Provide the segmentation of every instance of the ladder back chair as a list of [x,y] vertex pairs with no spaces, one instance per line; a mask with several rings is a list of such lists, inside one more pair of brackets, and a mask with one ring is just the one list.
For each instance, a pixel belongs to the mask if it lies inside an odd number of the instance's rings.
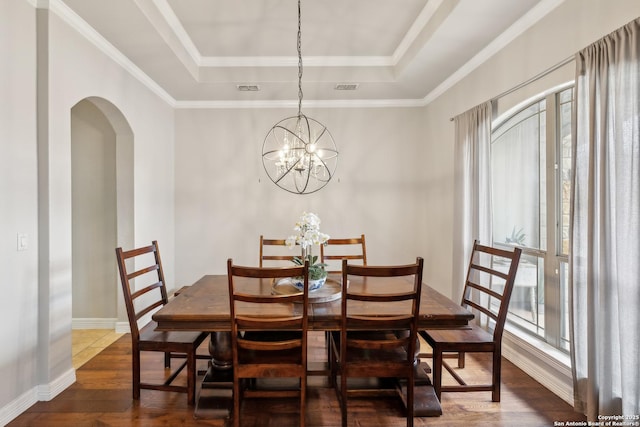
[[[320,246],[320,257],[321,263],[328,264],[325,268],[328,273],[341,273],[342,264],[342,260],[355,261],[363,265],[367,265],[366,248],[365,236],[363,233],[360,237],[352,238],[334,238],[330,239],[324,244]],[[325,337],[328,361],[331,356],[330,352],[329,335],[332,332],[326,331]],[[312,375],[319,375],[323,376],[329,373],[325,370],[311,372]]]
[[[350,265],[345,258],[342,262],[342,284],[341,323],[340,334],[330,334],[331,356],[331,382],[335,389],[340,404],[343,427],[347,426],[348,396],[367,396],[378,394],[386,387],[375,388],[370,390],[352,387],[347,378],[383,378],[406,379],[406,397],[401,383],[395,383],[392,392],[400,397],[405,404],[407,426],[413,426],[414,409],[415,359],[416,354],[418,321],[422,282],[423,258],[417,258],[415,264],[392,266],[362,266]],[[397,286],[375,286],[374,282],[375,278],[406,277],[413,279],[411,283],[407,282],[405,288],[399,291]],[[381,304],[381,309],[378,315],[364,315],[358,312],[358,305]],[[357,290],[349,289],[349,278],[355,280],[355,276],[361,276],[364,285]],[[339,383],[336,376],[340,376]]]
[[366,247],[365,236],[363,233],[360,237],[354,238],[337,238],[329,239],[325,245],[320,245],[320,256],[321,262],[329,265],[329,267],[332,265],[332,261],[340,261],[337,265],[338,268],[330,268],[326,269],[331,273],[341,273],[340,269],[342,260],[346,259],[350,261],[358,260],[361,265],[367,265]]
[[[446,330],[431,329],[423,330],[420,334],[432,349],[432,380],[436,394],[439,400],[442,392],[492,391],[492,401],[500,402],[501,360],[501,342],[510,299],[521,254],[521,249],[507,250],[482,245],[476,240],[474,244],[463,293],[462,306],[475,311],[489,320],[493,325],[493,331],[489,331],[474,323],[465,328]],[[464,380],[444,359],[446,354],[454,353],[459,361],[459,368],[464,368],[464,352],[492,353],[492,384],[467,384]],[[442,370],[443,366],[456,379],[457,385],[442,385]]]
[[[233,364],[233,422],[236,427],[240,425],[241,403],[244,397],[269,398],[298,397],[300,402],[299,426],[305,426],[307,375],[307,341],[309,300],[308,295],[308,262],[303,266],[260,268],[234,265],[232,259],[227,262],[231,327],[231,337]],[[281,294],[273,294],[269,291],[274,280],[304,276],[304,291]],[[267,383],[263,386],[256,384],[258,378],[293,378],[297,384],[287,387],[269,388]]]
[[264,267],[263,261],[270,261],[270,266],[274,266],[278,264],[283,265],[287,265],[283,261],[293,262],[294,255],[286,254],[287,252],[291,253],[290,250],[286,245],[286,239],[265,239],[261,234],[260,239],[259,253],[260,251],[259,263],[259,267]]
[[[120,247],[116,248],[116,255],[132,339],[132,367],[133,399],[140,400],[140,389],[146,389],[187,393],[187,400],[190,405],[195,404],[196,370],[196,350],[208,335],[200,332],[156,332],[157,324],[153,320],[140,329],[138,322],[142,318],[168,302],[167,290],[157,241],[153,241],[150,246],[125,251]],[[161,383],[141,382],[141,355],[143,351],[164,353],[165,380]],[[187,386],[175,385],[173,382],[186,365],[187,371]],[[182,363],[171,373],[171,362],[172,358],[180,358]]]

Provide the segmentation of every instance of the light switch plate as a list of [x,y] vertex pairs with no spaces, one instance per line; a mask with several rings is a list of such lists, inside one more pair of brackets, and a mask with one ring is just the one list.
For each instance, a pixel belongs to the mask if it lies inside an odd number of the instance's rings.
[[28,249],[28,234],[24,233],[18,233],[17,236],[17,250],[20,251],[24,251]]

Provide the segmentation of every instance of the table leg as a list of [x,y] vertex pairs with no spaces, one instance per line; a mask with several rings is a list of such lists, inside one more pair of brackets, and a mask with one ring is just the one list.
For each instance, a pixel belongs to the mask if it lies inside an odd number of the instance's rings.
[[202,381],[200,392],[197,399],[194,415],[197,418],[208,418],[221,419],[228,418],[232,407],[232,392],[231,394],[233,379],[231,337],[230,332],[211,332],[209,346],[208,350],[211,356],[208,369]]
[[212,332],[211,334],[209,346],[209,351],[212,357],[211,364],[211,368],[218,370],[228,370],[232,369],[231,332]]

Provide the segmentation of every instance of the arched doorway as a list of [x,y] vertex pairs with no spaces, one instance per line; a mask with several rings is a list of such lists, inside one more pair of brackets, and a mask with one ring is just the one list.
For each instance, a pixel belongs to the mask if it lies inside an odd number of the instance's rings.
[[127,121],[119,109],[105,99],[92,97],[81,100],[71,110],[71,161],[72,209],[72,328],[77,329],[113,329],[124,332],[129,329],[118,279],[114,251],[116,246],[133,247],[133,134]]

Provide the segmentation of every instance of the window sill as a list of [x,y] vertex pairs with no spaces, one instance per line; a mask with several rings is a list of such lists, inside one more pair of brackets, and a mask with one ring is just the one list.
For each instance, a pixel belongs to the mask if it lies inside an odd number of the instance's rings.
[[502,343],[503,356],[573,407],[573,383],[571,369],[571,363],[569,355],[528,334],[506,324]]

